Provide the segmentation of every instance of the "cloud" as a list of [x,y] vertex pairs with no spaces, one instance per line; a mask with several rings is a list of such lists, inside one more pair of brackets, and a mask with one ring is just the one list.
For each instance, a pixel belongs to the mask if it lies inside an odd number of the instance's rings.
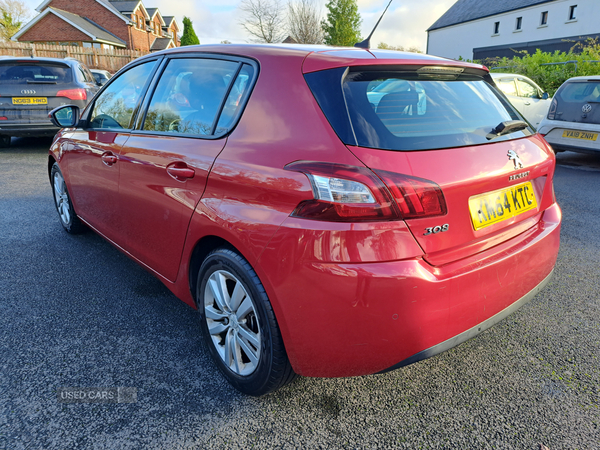
[[[240,0],[206,1],[201,3],[191,0],[180,0],[176,2],[169,0],[156,0],[144,2],[148,7],[157,6],[164,15],[175,15],[180,24],[185,14],[194,22],[194,28],[202,43],[215,43],[225,39],[235,42],[249,42],[250,38],[243,29],[240,23],[242,16],[238,8]],[[372,39],[372,46],[376,46],[380,42],[384,42],[390,45],[409,47],[415,46],[426,51],[426,31],[456,0],[438,0],[402,1],[394,0],[375,33]],[[387,0],[358,0],[358,7],[363,19],[362,28],[363,37],[368,36],[387,4]],[[319,0],[322,7],[322,17],[326,17],[325,0]]]
[[[371,39],[371,46],[375,47],[379,42],[384,42],[390,45],[407,47],[417,47],[425,52],[427,36],[426,31],[439,17],[445,13],[456,0],[422,0],[418,2],[403,2],[394,8],[393,2]],[[387,3],[379,0],[359,0],[358,5],[363,19],[362,28],[363,37],[367,37],[377,22]]]
[[[183,17],[188,16],[193,21],[194,29],[202,44],[217,43],[224,40],[235,42],[249,42],[250,38],[239,23],[242,18],[239,8],[240,0],[207,0],[200,2],[193,0],[143,0],[145,7],[158,7],[163,15],[174,15],[181,27]],[[415,46],[426,51],[426,30],[457,0],[394,0],[370,42],[375,47],[380,41],[391,45],[409,47]],[[362,37],[368,36],[387,4],[388,0],[358,0],[358,8],[363,20],[362,25]],[[43,0],[24,0],[33,11]],[[326,17],[325,0],[316,0],[322,7],[322,18]]]

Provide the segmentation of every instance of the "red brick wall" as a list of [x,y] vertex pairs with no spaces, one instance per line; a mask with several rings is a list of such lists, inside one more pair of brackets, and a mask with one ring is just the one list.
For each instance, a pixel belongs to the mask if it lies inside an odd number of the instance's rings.
[[23,35],[19,39],[19,41],[28,42],[66,41],[91,41],[90,37],[51,13],[49,13]]
[[48,6],[67,11],[79,15],[83,17],[87,17],[123,40],[129,43],[128,28],[127,23],[112,12],[94,0],[52,0]]
[[[129,49],[138,49],[144,51],[148,51],[155,37],[145,31],[145,17],[140,10],[136,14],[143,19],[143,29],[131,27],[116,14],[112,12],[94,0],[52,0],[48,6],[67,11],[90,19],[109,31],[124,41]],[[50,14],[39,22],[21,37],[19,41],[89,41],[89,37],[59,19],[55,15]],[[46,23],[49,16],[61,22],[61,31],[66,25],[71,29],[59,32],[54,23]],[[79,32],[77,36],[71,35],[72,31]],[[154,21],[159,21],[157,16]],[[172,30],[175,37],[176,32]]]
[[171,27],[169,29],[170,33],[173,35],[173,39],[175,44],[177,47],[180,46],[180,43],[178,39],[176,28],[174,22]]
[[148,39],[149,33],[140,30],[135,28],[131,27],[132,43],[131,48],[133,49],[147,51],[149,50],[149,44]]
[[154,34],[157,36],[161,36],[162,34],[162,25],[158,14],[156,14],[153,21],[154,23]]

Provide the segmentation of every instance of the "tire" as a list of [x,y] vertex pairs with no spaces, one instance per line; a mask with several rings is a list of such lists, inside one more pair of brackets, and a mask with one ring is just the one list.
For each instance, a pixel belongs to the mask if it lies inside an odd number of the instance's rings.
[[55,206],[59,215],[60,222],[65,230],[71,234],[77,234],[82,233],[86,229],[84,224],[80,220],[75,212],[61,171],[57,163],[54,163],[51,169],[51,184]]
[[10,147],[11,143],[11,136],[1,135],[0,136],[0,148],[6,148]]
[[243,393],[254,396],[259,396],[273,391],[291,382],[296,376],[288,359],[278,325],[268,297],[256,273],[245,259],[233,250],[226,248],[213,250],[205,259],[199,271],[197,285],[196,300],[199,312],[203,337],[213,359],[230,384]]

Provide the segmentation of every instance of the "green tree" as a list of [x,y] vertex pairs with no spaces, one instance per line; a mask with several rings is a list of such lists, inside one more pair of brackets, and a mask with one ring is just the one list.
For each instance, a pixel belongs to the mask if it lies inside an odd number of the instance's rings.
[[[600,62],[600,42],[596,39],[588,39],[575,45],[567,52],[554,51],[554,53],[543,52],[538,48],[534,54],[523,51],[516,52],[520,55],[512,58],[498,58],[475,61],[489,67],[492,72],[510,72],[524,75],[532,79],[552,96],[561,85],[569,78],[576,76],[600,75]],[[495,66],[501,68],[494,70]]]
[[181,36],[180,45],[183,46],[192,45],[196,45],[200,44],[199,38],[197,36],[193,28],[192,22],[189,17],[185,16],[183,19],[184,28],[182,38]]
[[0,0],[0,41],[8,41],[21,27],[27,20],[30,15],[28,8],[22,0]]
[[377,47],[379,49],[410,52],[415,53],[424,53],[418,47],[414,46],[413,46],[406,48],[402,46],[393,46],[383,42],[380,42]]
[[326,20],[321,23],[324,35],[324,41],[327,45],[342,46],[352,46],[356,43],[362,41],[360,34],[360,28],[362,21],[360,14],[358,12],[357,0],[329,0],[326,6],[328,11]]

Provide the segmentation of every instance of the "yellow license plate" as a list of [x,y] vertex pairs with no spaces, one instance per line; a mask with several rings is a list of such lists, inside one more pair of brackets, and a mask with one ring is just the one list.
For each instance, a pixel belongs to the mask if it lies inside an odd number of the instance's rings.
[[536,197],[531,182],[526,182],[511,187],[479,195],[469,198],[469,208],[474,228],[478,230],[496,223],[509,219],[527,211],[537,208],[537,204]]
[[47,104],[47,98],[27,98],[23,97],[25,98],[14,98],[12,99],[12,103],[16,105],[40,104]]
[[589,132],[579,131],[565,130],[563,133],[562,137],[567,138],[580,139],[592,141],[596,141],[598,136],[598,134]]

